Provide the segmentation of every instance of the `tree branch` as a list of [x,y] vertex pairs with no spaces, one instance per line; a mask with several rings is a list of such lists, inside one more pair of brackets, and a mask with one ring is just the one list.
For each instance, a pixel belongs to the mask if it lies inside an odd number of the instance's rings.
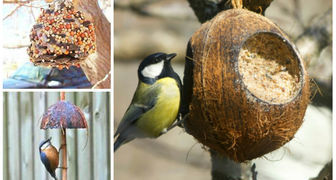
[[331,8],[328,10],[320,16],[319,16],[314,19],[313,20],[311,25],[307,28],[306,28],[304,32],[295,39],[295,42],[297,46],[304,58],[305,59],[309,59],[316,55],[319,55],[322,49],[329,45],[331,45],[332,29],[332,10]]
[[[234,8],[231,2],[234,1],[235,3],[235,0],[222,0],[218,2],[214,0],[188,0],[189,3],[195,14],[200,22],[203,23],[208,20],[209,20],[215,16],[215,15],[221,11],[230,9]],[[264,15],[266,8],[270,5],[273,0],[241,0],[243,3],[243,8],[245,8],[254,12],[259,13]]]
[[310,179],[313,180],[330,180],[334,179],[332,177],[332,170],[333,168],[332,161],[331,161],[325,165],[319,173],[317,177]]
[[210,0],[188,0],[189,3],[191,8],[192,8],[199,21],[199,22],[203,23],[208,20],[212,18],[219,12],[222,10],[228,9],[229,7],[227,3],[224,3],[224,6],[220,6],[220,4]]
[[[107,76],[108,75],[110,71],[111,63],[111,46],[110,37],[111,33],[110,22],[106,18],[99,6],[97,0],[73,0],[74,5],[76,9],[80,10],[86,14],[88,18],[93,20],[95,29],[96,37],[96,44],[97,50],[96,54],[88,57],[81,65],[82,68],[92,85],[93,84],[98,84],[96,88],[110,88],[111,76]],[[106,77],[108,77],[107,79],[99,83],[98,82]]]
[[29,3],[35,0],[18,1],[20,0],[3,0],[3,4],[24,4]]
[[240,164],[235,162],[224,156],[219,154],[216,152],[212,150],[210,150],[211,155],[212,169],[212,173],[211,171],[212,176],[212,180],[241,180],[241,168]]
[[152,17],[166,19],[187,20],[194,20],[194,18],[190,18],[189,16],[174,16],[174,14],[167,14],[159,12],[152,12],[146,8],[154,0],[149,0],[151,1],[139,2],[121,3],[118,1],[114,2],[114,9],[117,10],[115,9],[130,11],[140,16],[148,17]]
[[14,49],[25,48],[29,47],[30,44],[5,44],[4,43],[3,48],[8,49]]
[[331,66],[329,70],[328,64],[332,64],[331,59],[327,58],[323,58],[322,53],[326,48],[331,48],[332,42],[332,10],[331,8],[321,15],[313,19],[311,24],[306,28],[304,32],[295,39],[296,45],[307,64],[308,70],[310,77],[315,79],[314,80],[315,85],[312,89],[313,93],[316,92],[316,95],[313,94],[313,98],[312,103],[319,106],[325,106],[331,109],[332,107],[332,73]]
[[18,6],[13,10],[5,17],[2,19],[5,20],[14,14],[19,8],[23,6],[23,4],[18,4],[20,5],[16,5]]

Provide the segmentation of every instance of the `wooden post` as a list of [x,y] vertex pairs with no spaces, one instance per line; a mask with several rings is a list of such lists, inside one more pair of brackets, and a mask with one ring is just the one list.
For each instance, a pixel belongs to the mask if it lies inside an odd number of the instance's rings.
[[67,180],[67,155],[66,140],[66,128],[63,128],[62,130],[61,145],[62,148],[61,149],[63,150],[62,157],[62,180]]
[[60,99],[61,101],[65,100],[65,92],[60,92]]
[[[62,180],[66,180],[67,178],[67,156],[66,139],[66,128],[62,128],[61,145],[60,151],[63,150],[62,157]],[[65,92],[60,92],[60,100],[63,101],[65,100]]]

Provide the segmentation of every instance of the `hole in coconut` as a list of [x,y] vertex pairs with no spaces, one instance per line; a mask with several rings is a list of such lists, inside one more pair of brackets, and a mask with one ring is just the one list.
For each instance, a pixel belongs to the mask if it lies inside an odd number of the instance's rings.
[[255,34],[245,41],[239,53],[238,62],[238,69],[244,84],[251,93],[258,98],[269,103],[280,104],[288,102],[296,96],[301,88],[301,69],[298,57],[292,47],[287,41],[282,39],[279,35],[271,33],[266,33],[264,32]]

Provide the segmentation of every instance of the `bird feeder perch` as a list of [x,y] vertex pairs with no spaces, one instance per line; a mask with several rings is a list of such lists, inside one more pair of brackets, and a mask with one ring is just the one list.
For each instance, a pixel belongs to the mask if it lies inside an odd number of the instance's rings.
[[187,132],[192,135],[200,142],[215,151],[228,157],[237,162],[242,162],[259,157],[280,147],[292,139],[302,123],[307,106],[310,100],[309,79],[302,59],[294,45],[280,28],[268,19],[260,15],[244,9],[230,9],[220,13],[211,20],[203,24],[199,30],[194,33],[189,42],[187,50],[183,92],[185,100],[184,113],[190,113],[184,124]]
[[88,126],[84,115],[80,108],[73,104],[67,101],[65,101],[65,97],[64,92],[61,92],[61,101],[59,101],[53,105],[50,106],[47,111],[43,115],[41,124],[40,128],[43,129],[61,129],[62,131],[61,147],[64,151],[63,152],[62,169],[63,167],[62,174],[62,179],[65,180],[67,179],[67,160],[66,137],[66,129],[68,129],[87,128]]

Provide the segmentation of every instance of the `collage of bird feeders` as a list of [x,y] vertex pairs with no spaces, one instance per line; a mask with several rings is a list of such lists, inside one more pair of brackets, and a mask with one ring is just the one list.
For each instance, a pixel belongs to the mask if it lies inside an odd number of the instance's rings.
[[111,84],[112,75],[111,60],[111,30],[112,14],[111,1],[107,0],[92,1],[88,0],[27,0],[23,1],[5,0],[1,2],[2,22],[2,55],[2,115],[3,124],[2,153],[2,179],[9,180],[47,180],[51,179],[66,180],[108,180],[114,178],[111,169],[113,165],[112,158],[112,138],[113,130],[111,122],[112,117]]
[[1,130],[0,147],[2,147],[0,179],[9,180],[230,180],[333,180],[333,143],[333,88],[333,27],[334,1],[330,0],[107,0],[1,0],[0,5],[2,20],[0,27],[1,61],[0,96]]

